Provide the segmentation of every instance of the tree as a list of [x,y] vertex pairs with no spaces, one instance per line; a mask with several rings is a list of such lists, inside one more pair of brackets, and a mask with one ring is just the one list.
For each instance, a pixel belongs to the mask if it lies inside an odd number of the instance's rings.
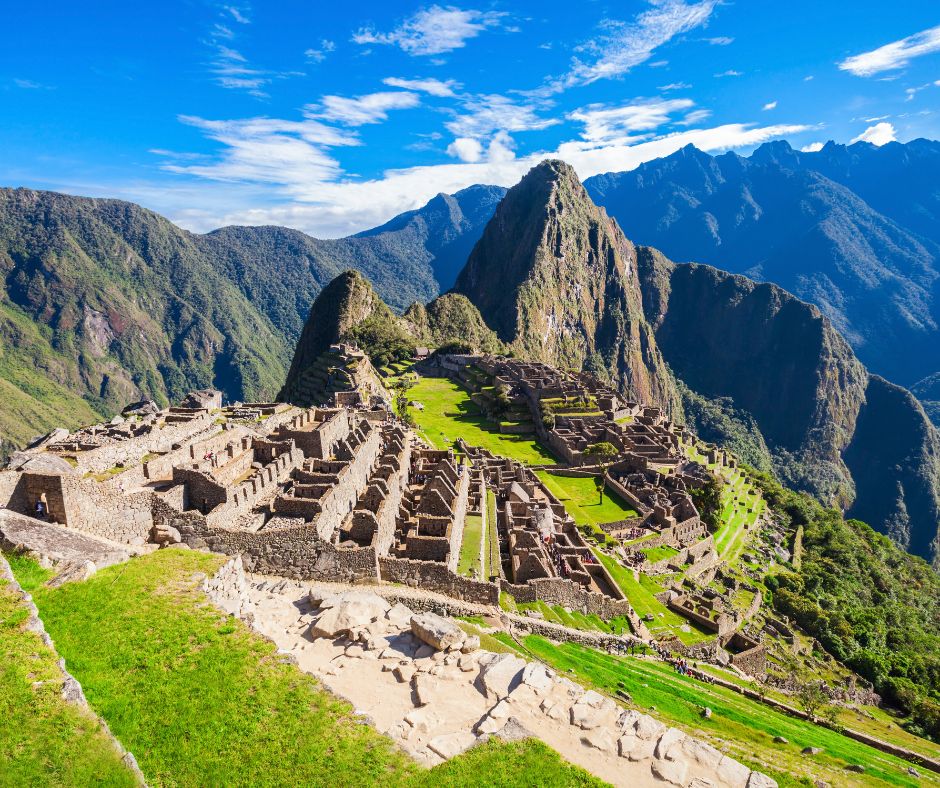
[[721,485],[715,475],[709,474],[707,481],[701,487],[690,489],[690,494],[702,520],[710,531],[715,532],[720,525],[720,516],[722,508],[721,499]]
[[818,681],[802,682],[798,685],[797,693],[797,697],[803,709],[812,722],[815,720],[816,713],[828,700],[828,695],[825,691],[825,686],[824,682]]
[[392,384],[392,388],[395,393],[394,403],[395,411],[399,418],[407,424],[410,423],[410,416],[408,412],[408,392],[417,382],[417,377],[411,372],[400,377]]
[[599,495],[599,504],[603,503],[606,472],[611,460],[620,453],[615,446],[609,442],[604,441],[586,447],[583,453],[588,457],[593,457],[597,458],[602,466],[602,472],[599,477],[595,477],[595,482]]

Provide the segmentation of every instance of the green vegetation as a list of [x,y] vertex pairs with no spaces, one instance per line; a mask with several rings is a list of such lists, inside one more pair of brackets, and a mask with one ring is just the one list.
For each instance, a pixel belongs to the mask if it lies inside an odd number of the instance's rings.
[[564,504],[566,509],[578,524],[596,526],[602,523],[608,523],[636,517],[637,513],[633,510],[617,495],[610,493],[604,497],[603,501],[599,501],[594,477],[571,477],[554,474],[548,471],[538,470],[537,475],[550,491]]
[[357,323],[344,337],[353,341],[367,354],[375,367],[383,367],[390,364],[402,362],[412,358],[416,351],[416,343],[413,337],[402,327],[400,321],[386,308],[376,311],[367,318]]
[[483,536],[483,518],[479,515],[468,514],[465,518],[465,522],[460,550],[460,555],[458,563],[458,573],[462,575],[483,578],[483,572],[480,559],[481,549],[481,543]]
[[410,392],[410,399],[421,403],[424,409],[410,408],[409,412],[421,432],[431,444],[438,448],[449,448],[458,437],[464,439],[468,444],[482,447],[496,454],[506,456],[527,464],[553,464],[555,460],[548,451],[532,438],[522,436],[500,434],[497,427],[483,416],[476,404],[471,401],[469,392],[449,379],[422,377]]
[[708,640],[712,634],[699,629],[691,622],[671,610],[658,600],[655,595],[663,590],[652,577],[639,572],[639,580],[635,579],[633,571],[623,566],[615,559],[599,550],[594,550],[595,554],[641,618],[651,614],[655,620],[644,622],[652,635],[659,638],[676,636],[685,644],[690,645]]
[[486,553],[487,561],[485,579],[499,575],[501,567],[501,560],[498,536],[497,521],[497,507],[495,494],[492,489],[486,488],[487,512]]
[[[668,664],[655,660],[613,656],[576,644],[556,645],[541,637],[530,634],[522,642],[523,647],[537,658],[564,672],[571,673],[581,682],[612,695],[621,689],[629,693],[637,707],[643,710],[654,708],[658,718],[703,737],[730,753],[736,758],[779,779],[784,786],[812,776],[836,784],[847,784],[846,765],[859,764],[865,767],[864,775],[852,775],[852,784],[917,785],[918,781],[906,773],[907,763],[854,741],[838,733],[776,711],[731,690],[677,674]],[[800,755],[800,749],[808,746],[821,747],[823,752],[811,757]],[[706,707],[713,709],[711,719],[704,719],[700,712]],[[774,743],[774,735],[788,739],[787,745]]]
[[766,581],[774,607],[819,641],[832,656],[875,684],[876,690],[913,717],[911,731],[940,739],[940,577],[921,559],[909,555],[862,522],[843,519],[837,511],[825,509],[810,496],[792,492],[764,473],[755,476],[769,504],[794,530],[803,527],[800,570],[767,577]]
[[[405,785],[458,784],[472,770],[480,784],[523,785],[522,772],[545,774],[553,784],[597,784],[583,771],[564,763],[554,752],[535,741],[512,745],[495,742],[429,771],[422,770],[387,739],[356,718],[350,706],[322,690],[316,681],[279,656],[274,646],[206,603],[198,589],[201,576],[216,570],[224,558],[194,551],[161,551],[101,570],[86,582],[35,591],[35,599],[59,651],[82,684],[91,704],[107,721],[117,737],[134,753],[151,785],[228,784],[236,774],[241,783],[257,785],[297,785],[298,774],[315,775],[316,783],[347,784],[351,774],[362,784]],[[45,760],[33,769],[52,764],[61,749],[71,755],[59,784],[90,784],[100,782],[87,775],[109,775],[92,739],[59,742],[60,734],[22,717],[29,704],[20,704],[17,730],[0,734],[4,743],[33,732],[44,733],[36,750]],[[24,657],[0,664],[0,670],[35,670],[34,660]],[[510,650],[501,640],[482,633],[490,646]],[[26,779],[13,784],[47,783]],[[5,713],[0,727],[12,719]],[[460,624],[479,632],[472,623]],[[17,571],[28,569],[21,560]],[[49,695],[59,697],[51,685]]]
[[[38,634],[27,629],[28,610],[20,597],[4,579],[0,580],[0,729],[0,784],[10,786],[85,785],[132,786],[136,784],[94,716],[61,699],[62,681],[56,653],[43,644]],[[33,589],[45,571],[27,559],[12,559],[23,584]]]
[[656,563],[662,560],[678,555],[679,551],[674,548],[667,545],[650,548],[641,548],[641,551],[650,563]]

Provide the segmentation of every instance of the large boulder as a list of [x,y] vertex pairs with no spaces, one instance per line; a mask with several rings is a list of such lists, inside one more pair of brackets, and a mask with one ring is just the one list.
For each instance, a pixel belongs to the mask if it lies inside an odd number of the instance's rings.
[[412,633],[423,642],[438,650],[453,650],[460,647],[466,639],[466,633],[451,620],[429,612],[413,615],[410,622]]
[[143,417],[157,414],[160,409],[156,402],[148,399],[144,399],[136,402],[130,403],[123,408],[121,414],[126,417],[133,416],[139,416]]
[[619,708],[614,701],[601,695],[595,691],[589,690],[571,707],[570,718],[571,724],[584,730],[592,730],[603,727],[609,727],[613,729],[615,721],[619,715]]
[[374,593],[359,591],[350,591],[335,595],[321,601],[320,605],[322,612],[310,626],[310,634],[313,638],[326,637],[332,638],[341,635],[349,635],[352,631],[365,628],[372,622],[384,618],[389,606],[386,601]]
[[506,697],[520,684],[522,673],[526,665],[525,661],[511,654],[494,654],[491,658],[481,659],[479,681],[487,696],[500,700]]

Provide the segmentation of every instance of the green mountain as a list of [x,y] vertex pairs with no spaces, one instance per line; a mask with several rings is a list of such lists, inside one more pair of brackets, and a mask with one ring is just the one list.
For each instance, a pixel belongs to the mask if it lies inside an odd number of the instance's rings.
[[571,166],[559,161],[546,161],[534,168],[505,195],[455,283],[455,291],[467,295],[499,338],[524,357],[548,362],[560,367],[586,368],[613,381],[625,392],[641,401],[658,403],[672,412],[678,401],[673,381],[664,363],[651,328],[644,315],[636,265],[636,251],[614,221],[592,203]]
[[0,455],[55,426],[72,427],[110,417],[129,401],[149,396],[164,404],[195,388],[218,387],[228,399],[271,399],[282,385],[290,356],[313,302],[323,286],[349,267],[365,272],[387,302],[397,310],[432,298],[453,279],[453,268],[465,260],[467,246],[475,242],[504,189],[481,186],[434,198],[428,205],[357,237],[324,241],[281,227],[227,227],[202,236],[186,232],[153,212],[123,201],[91,199],[20,189],[0,189],[0,387],[5,405],[0,410]]
[[602,210],[596,208],[568,165],[544,161],[507,193],[458,278],[455,289],[467,295],[496,334],[520,355],[605,374],[626,394],[666,406],[678,419],[684,416],[703,437],[736,447],[752,464],[775,472],[784,482],[868,522],[914,553],[940,560],[940,438],[916,399],[907,391],[869,373],[822,312],[779,288],[697,264],[676,265],[650,247],[634,247]]

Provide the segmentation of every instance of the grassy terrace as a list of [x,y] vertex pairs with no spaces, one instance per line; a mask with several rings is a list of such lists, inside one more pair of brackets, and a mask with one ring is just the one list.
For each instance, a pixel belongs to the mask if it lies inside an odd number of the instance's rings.
[[480,561],[481,543],[483,536],[483,518],[479,515],[467,514],[465,522],[458,564],[458,574],[480,578],[484,575]]
[[[570,673],[582,683],[613,694],[619,689],[626,689],[639,709],[654,709],[658,718],[708,740],[737,759],[774,776],[783,785],[812,784],[817,778],[835,785],[897,785],[938,784],[937,775],[921,770],[920,781],[906,774],[907,762],[873,749],[832,731],[778,712],[729,690],[677,674],[669,665],[654,660],[612,656],[577,644],[556,645],[534,634],[522,640],[522,647],[532,655],[561,671]],[[803,756],[800,751],[807,746],[821,747],[822,752],[814,756]],[[864,766],[865,774],[851,774],[844,769],[852,763]],[[705,706],[713,710],[712,718],[706,720],[700,714]],[[787,738],[788,744],[772,742],[775,735]]]
[[540,479],[552,493],[564,504],[566,509],[578,524],[585,524],[595,526],[604,523],[614,522],[638,516],[620,497],[606,490],[601,503],[593,477],[570,477],[554,474],[547,471],[535,471]]
[[487,563],[484,578],[489,578],[499,574],[501,561],[498,537],[496,496],[492,489],[487,488],[486,493],[487,498],[486,549],[485,559]]
[[419,402],[424,406],[423,410],[411,407],[409,411],[423,437],[432,445],[440,449],[449,448],[458,437],[473,445],[482,447],[498,455],[506,456],[529,465],[554,464],[556,460],[548,450],[531,437],[499,433],[498,426],[485,417],[476,404],[471,401],[469,392],[449,379],[421,377],[418,382],[409,392],[409,400]]
[[[6,580],[0,579],[0,784],[14,786],[41,785],[88,785],[131,786],[135,784],[132,774],[126,769],[96,720],[61,698],[62,682],[55,652],[47,648],[37,634],[25,628],[28,612],[19,595],[10,588]],[[46,580],[49,574],[31,562],[16,561],[15,571],[22,568],[21,583],[27,590]]]
[[632,571],[621,565],[618,561],[599,550],[594,550],[595,554],[625,595],[638,615],[642,618],[649,614],[654,615],[654,621],[644,622],[654,637],[666,637],[674,635],[682,642],[689,645],[707,640],[713,635],[697,628],[694,624],[671,610],[656,599],[655,594],[663,590],[651,576],[640,573],[639,580],[635,579]]
[[570,610],[560,605],[552,605],[540,600],[533,602],[523,603],[517,602],[510,594],[500,593],[500,606],[509,612],[525,613],[527,611],[534,611],[540,614],[545,621],[563,625],[575,629],[616,634],[631,633],[630,625],[626,618],[622,617],[605,620],[594,614],[587,615],[580,612]]
[[[69,668],[82,683],[89,701],[138,760],[150,785],[295,785],[299,783],[378,785],[465,785],[471,772],[479,785],[530,785],[533,772],[547,785],[599,785],[588,774],[563,762],[555,752],[535,741],[507,745],[493,742],[429,771],[420,768],[386,738],[358,720],[349,705],[323,690],[316,680],[279,657],[274,646],[207,604],[198,587],[202,574],[214,572],[224,558],[199,552],[166,550],[104,569],[87,581],[52,590],[41,587],[33,593],[44,620]],[[93,730],[73,740],[62,734],[79,728],[71,718],[32,719],[36,697],[47,697],[26,687],[23,697],[0,693],[0,783],[22,785],[121,785],[124,777],[102,755]],[[28,655],[37,649],[31,643],[21,659],[0,661],[5,690],[17,674],[39,667]],[[38,745],[30,761],[8,744],[25,738]],[[12,774],[2,760],[15,751],[24,779],[5,780]],[[5,613],[0,637],[8,638],[15,629]],[[20,566],[17,575],[26,579],[37,570]],[[59,696],[50,684],[50,700]]]

